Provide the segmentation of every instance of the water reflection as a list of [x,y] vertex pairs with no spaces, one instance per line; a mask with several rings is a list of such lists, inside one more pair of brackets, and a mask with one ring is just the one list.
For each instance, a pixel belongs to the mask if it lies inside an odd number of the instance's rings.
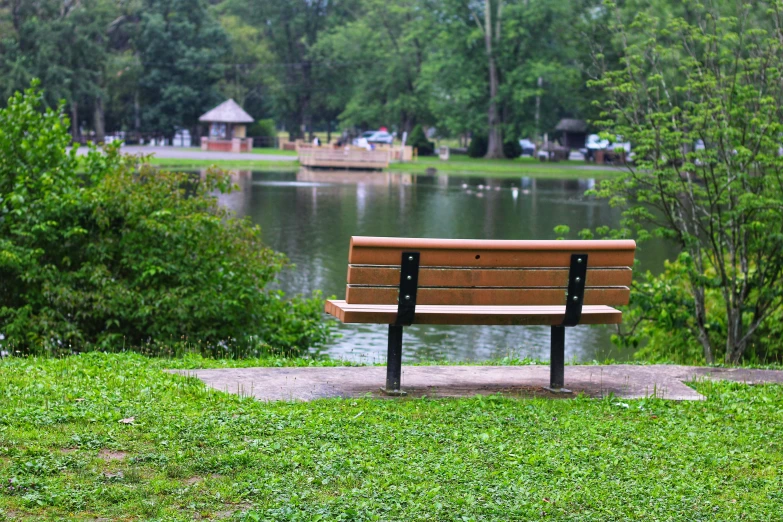
[[[351,235],[496,239],[552,239],[554,226],[565,224],[575,231],[604,225],[617,226],[621,213],[605,202],[584,197],[584,192],[595,185],[594,179],[538,179],[526,177],[511,179],[416,176],[405,174],[301,170],[296,173],[238,172],[234,175],[241,190],[219,198],[222,204],[251,219],[262,227],[265,240],[271,247],[287,254],[297,268],[282,275],[279,285],[288,292],[308,294],[316,289],[339,298],[344,298],[349,239]],[[415,325],[405,330],[404,358],[409,361],[430,359],[479,360],[510,355],[549,359],[549,327],[450,327]],[[327,349],[328,353],[340,357],[371,362],[385,360],[387,327],[379,325],[341,325],[342,337]],[[584,326],[567,330],[566,358],[581,361],[606,358],[627,359],[630,354],[619,352],[609,343],[610,329]],[[653,249],[638,253],[643,265],[652,269],[661,266],[666,252]]]

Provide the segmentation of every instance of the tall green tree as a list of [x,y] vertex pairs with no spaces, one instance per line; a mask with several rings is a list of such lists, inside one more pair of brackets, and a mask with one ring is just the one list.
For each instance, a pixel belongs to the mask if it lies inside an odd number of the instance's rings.
[[[608,70],[596,84],[605,94],[603,126],[635,144],[636,164],[625,176],[602,184],[597,194],[624,208],[624,234],[636,234],[641,240],[659,236],[680,248],[678,279],[689,293],[696,340],[701,344],[705,361],[711,363],[722,354],[726,363],[738,363],[766,321],[783,311],[783,158],[780,153],[783,116],[783,2],[772,0],[728,6],[720,2],[689,3],[689,16],[658,19],[643,11],[627,26],[621,20],[614,30],[623,54],[619,69]],[[646,291],[667,287],[651,276],[652,284],[638,292],[637,307],[647,307],[642,320],[655,321],[661,311],[655,312],[655,296]],[[719,343],[715,343],[714,324],[726,324]]]
[[500,50],[502,34],[503,8],[504,0],[483,0],[483,21],[478,9],[471,9],[471,15],[480,31],[483,38],[487,63],[488,83],[488,113],[487,126],[488,144],[486,158],[503,158],[503,146],[502,124],[500,116],[498,95],[500,81],[497,60],[497,55]]
[[[321,35],[331,27],[336,27],[352,16],[358,2],[354,0],[294,0],[283,2],[268,0],[225,0],[220,7],[222,13],[233,15],[263,30],[264,39],[274,59],[266,65],[266,87],[272,101],[277,121],[283,122],[291,138],[302,137],[305,129],[312,131],[312,126],[317,117],[317,108],[326,105],[320,101],[333,86],[319,83],[326,76],[317,70],[324,65],[314,59],[313,49]],[[343,82],[350,82],[350,76],[344,75]]]
[[220,90],[224,97],[232,98],[257,119],[266,114],[271,105],[264,97],[269,64],[273,62],[274,58],[264,37],[263,28],[248,23],[238,16],[231,14],[225,14],[219,17],[221,25],[228,36],[229,50],[226,57],[224,76],[219,85]]
[[221,101],[217,85],[224,76],[224,64],[228,48],[228,37],[209,7],[207,0],[145,0],[134,42],[134,46],[142,67],[140,82],[142,127],[148,131],[160,132],[169,137],[180,127],[194,129],[198,123],[198,116]]
[[[427,2],[420,0],[407,0],[391,3],[380,0],[369,0],[363,3],[355,19],[333,29],[319,39],[315,56],[337,77],[327,83],[334,86],[333,96],[338,101],[334,105],[343,107],[339,120],[346,126],[363,127],[394,126],[401,132],[410,132],[417,123],[433,124],[428,105],[428,94],[421,84],[422,69],[430,51],[430,40],[433,30],[434,18]],[[345,81],[347,75],[351,82]]]
[[93,107],[100,103],[102,96],[103,73],[108,57],[106,42],[106,30],[113,16],[114,0],[37,0],[10,0],[0,15],[5,20],[3,37],[0,41],[0,86],[5,100],[14,92],[25,88],[32,78],[39,78],[46,89],[46,101],[49,106],[56,106],[59,100],[66,99],[70,109],[72,124],[72,135],[78,138],[80,125],[90,111],[79,111],[82,106]]
[[[585,85],[593,73],[590,68],[596,43],[607,56],[613,56],[610,40],[604,35],[607,13],[600,9],[598,0],[512,1],[470,4],[446,0],[437,4],[436,15],[438,22],[430,53],[423,69],[421,84],[428,86],[429,105],[439,127],[450,133],[471,133],[487,136],[489,141],[516,140],[524,135],[532,136],[548,132],[561,117],[590,117],[592,92]],[[488,157],[498,157],[498,151],[490,146],[487,152]]]

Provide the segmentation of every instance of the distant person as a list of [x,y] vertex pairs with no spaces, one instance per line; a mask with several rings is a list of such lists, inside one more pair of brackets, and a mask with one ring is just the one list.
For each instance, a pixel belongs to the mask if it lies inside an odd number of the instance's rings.
[[319,140],[318,136],[315,136],[313,140],[313,145],[317,147],[320,147],[321,143],[320,142],[320,138]]

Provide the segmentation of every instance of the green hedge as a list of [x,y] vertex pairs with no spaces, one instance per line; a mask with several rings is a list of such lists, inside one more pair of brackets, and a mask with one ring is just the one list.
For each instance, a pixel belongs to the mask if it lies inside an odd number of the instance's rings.
[[488,148],[488,138],[483,135],[476,135],[472,137],[472,138],[468,148],[468,153],[469,157],[476,158],[481,158],[485,156],[487,152]]
[[411,146],[418,149],[418,156],[429,156],[434,154],[434,144],[428,140],[424,131],[421,125],[416,125],[411,133],[408,141]]

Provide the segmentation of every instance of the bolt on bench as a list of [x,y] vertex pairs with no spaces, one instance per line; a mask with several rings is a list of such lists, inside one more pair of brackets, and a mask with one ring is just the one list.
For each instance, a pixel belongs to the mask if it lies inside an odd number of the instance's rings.
[[612,307],[628,304],[636,244],[633,240],[582,240],[562,241],[421,239],[353,236],[350,244],[346,299],[326,301],[325,311],[345,323],[389,324],[386,394],[404,395],[400,388],[403,327],[413,324],[468,325],[551,325],[550,391],[564,391],[564,352],[565,328],[583,324],[619,324],[622,312]]

